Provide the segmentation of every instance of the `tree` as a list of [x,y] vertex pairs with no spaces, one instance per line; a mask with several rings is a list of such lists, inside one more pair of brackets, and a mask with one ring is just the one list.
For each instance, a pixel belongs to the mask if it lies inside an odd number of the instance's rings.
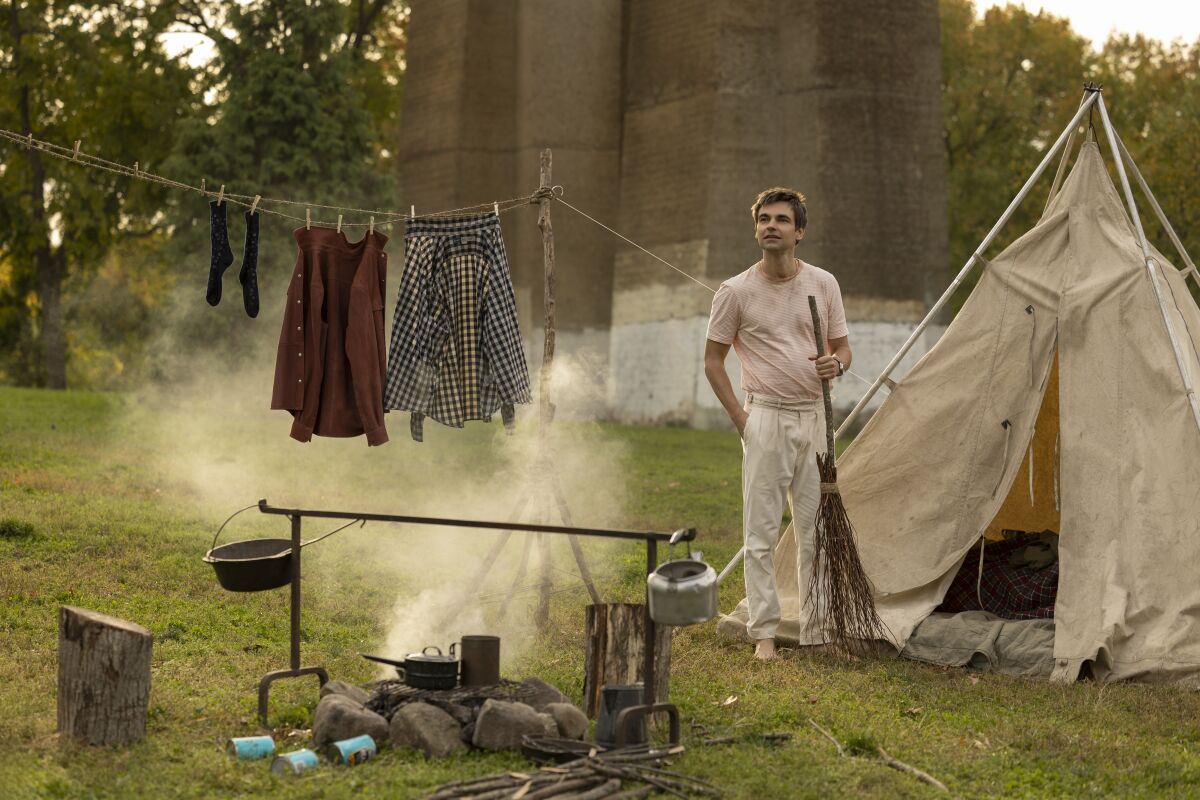
[[[204,34],[214,42],[215,56],[197,78],[196,96],[208,98],[183,125],[174,152],[165,169],[194,185],[204,176],[211,190],[222,184],[232,193],[363,208],[390,208],[395,182],[385,141],[396,134],[407,6],[394,0],[339,2],[335,0],[262,0],[236,4],[189,0],[164,4],[158,13],[170,13],[175,25]],[[202,301],[209,256],[209,218],[207,204],[196,197],[176,196],[172,214],[174,263],[187,272],[175,301],[168,309],[177,341],[190,342],[212,348],[222,342],[239,342],[227,349],[230,358],[253,356],[244,346],[248,322],[237,301],[210,308]],[[264,203],[262,208],[293,216],[291,220],[265,214],[261,219],[259,273],[265,286],[288,272],[295,253],[291,233],[305,216],[305,205]],[[230,238],[240,242],[243,207],[229,206]],[[332,223],[337,213],[313,207],[313,219]],[[365,223],[367,215],[347,216],[346,223]],[[356,227],[350,237],[357,238],[365,231]]]
[[[66,4],[43,0],[21,3],[11,0],[0,35],[0,52],[5,54],[0,75],[0,95],[10,100],[0,105],[0,127],[58,143],[82,139],[88,151],[120,163],[140,161],[143,168],[168,156],[187,89],[185,71],[165,56],[156,38],[161,31],[132,5],[101,2]],[[67,385],[68,323],[63,314],[63,285],[100,265],[110,248],[122,238],[156,236],[164,231],[161,209],[165,198],[162,188],[113,173],[85,170],[32,149],[4,142],[0,192],[0,379],[64,389]]]
[[[1093,72],[1093,56],[1089,42],[1072,31],[1068,21],[1043,12],[1034,14],[1019,6],[992,7],[979,19],[970,0],[940,0],[943,77],[944,138],[947,160],[951,268],[957,272],[977,247],[1079,105],[1083,84]],[[1034,224],[1044,208],[1044,199],[1031,195],[1008,223],[994,246],[996,251]]]
[[[1195,154],[1200,151],[1200,40],[1190,46],[1178,42],[1167,44],[1138,35],[1117,34],[1108,39],[1098,60],[1097,79],[1105,86],[1105,100],[1117,131],[1193,260],[1200,255],[1200,165]],[[1182,266],[1148,203],[1139,198],[1139,212],[1148,235],[1169,259]]]

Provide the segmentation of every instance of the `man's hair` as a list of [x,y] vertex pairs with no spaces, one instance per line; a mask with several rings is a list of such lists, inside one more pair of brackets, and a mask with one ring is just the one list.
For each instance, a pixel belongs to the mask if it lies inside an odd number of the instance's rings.
[[761,191],[752,207],[752,216],[756,223],[761,208],[765,205],[781,202],[785,202],[791,205],[797,229],[805,229],[807,225],[807,216],[805,204],[806,199],[804,195],[792,189],[781,187],[775,187]]

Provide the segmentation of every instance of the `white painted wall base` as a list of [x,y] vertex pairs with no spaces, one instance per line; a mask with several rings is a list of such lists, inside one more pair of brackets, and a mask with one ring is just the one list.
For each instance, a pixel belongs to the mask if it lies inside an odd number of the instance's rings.
[[[703,374],[703,357],[708,321],[707,316],[619,325],[610,330],[560,331],[556,337],[555,374],[552,394],[559,419],[616,421],[630,424],[675,425],[706,429],[727,429],[732,426]],[[836,415],[840,420],[859,400],[916,327],[913,323],[851,321],[850,338],[855,359],[850,374],[835,382],[833,399]],[[892,378],[899,381],[940,337],[945,327],[931,326],[893,373]],[[537,330],[526,342],[526,352],[536,397],[542,354],[543,331]],[[732,350],[726,364],[740,399],[744,396],[740,389],[740,364]],[[868,408],[876,409],[887,393],[886,386],[878,392]]]

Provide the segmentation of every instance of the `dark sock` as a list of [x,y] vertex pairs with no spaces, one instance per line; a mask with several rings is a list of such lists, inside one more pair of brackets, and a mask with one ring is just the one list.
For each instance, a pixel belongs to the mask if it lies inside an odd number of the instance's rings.
[[210,201],[211,241],[211,258],[206,300],[212,306],[219,305],[222,293],[222,274],[233,262],[234,258],[229,243],[226,215],[226,203],[218,204],[214,201]]
[[259,297],[256,271],[258,254],[259,224],[259,213],[245,212],[246,230],[242,265],[239,274],[239,280],[242,284],[244,305],[247,314],[252,318],[256,317],[259,311]]

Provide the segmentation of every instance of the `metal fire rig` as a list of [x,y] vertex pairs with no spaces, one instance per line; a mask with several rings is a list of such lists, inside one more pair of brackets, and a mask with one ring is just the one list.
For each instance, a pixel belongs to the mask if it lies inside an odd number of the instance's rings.
[[[303,517],[369,522],[384,522],[443,526],[484,530],[517,531],[608,538],[641,541],[645,542],[647,576],[657,568],[658,544],[694,540],[697,533],[693,527],[669,533],[554,525],[455,519],[401,515],[272,507],[264,498],[257,503],[261,513],[288,517],[291,521],[292,557],[291,562],[290,669],[271,671],[261,679],[258,692],[258,712],[261,724],[266,725],[270,685],[277,680],[315,674],[322,686],[328,681],[328,672],[321,666],[301,666],[300,649],[301,567],[301,531]],[[615,722],[617,746],[623,745],[630,723],[662,712],[668,715],[670,741],[676,745],[680,739],[679,712],[673,704],[655,702],[655,624],[650,616],[648,596],[646,604],[643,679],[643,704],[622,709]]]

